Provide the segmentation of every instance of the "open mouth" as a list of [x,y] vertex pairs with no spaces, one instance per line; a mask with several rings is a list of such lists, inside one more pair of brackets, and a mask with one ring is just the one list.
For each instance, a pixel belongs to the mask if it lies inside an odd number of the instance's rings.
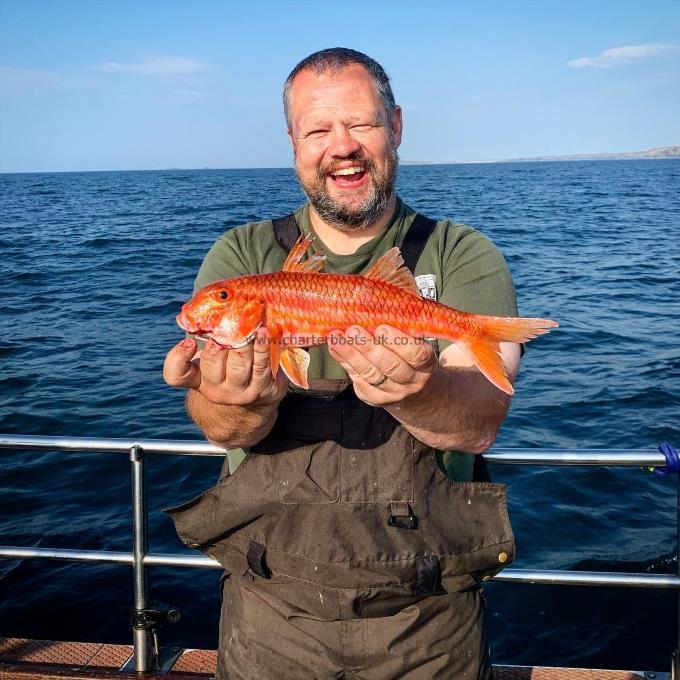
[[368,175],[368,173],[365,167],[361,165],[355,165],[350,167],[338,169],[331,172],[328,175],[332,183],[336,186],[344,188],[352,188],[360,185]]
[[182,312],[176,316],[176,321],[180,328],[187,332],[188,334],[196,339],[200,339],[205,340],[209,339],[209,332],[202,329],[196,325],[189,322]]
[[207,331],[200,329],[194,331],[190,331],[190,334],[197,339],[206,340],[212,339],[214,342],[222,347],[229,349],[238,349],[243,347],[253,341],[261,325],[260,323],[241,343],[230,343],[220,336],[218,331]]

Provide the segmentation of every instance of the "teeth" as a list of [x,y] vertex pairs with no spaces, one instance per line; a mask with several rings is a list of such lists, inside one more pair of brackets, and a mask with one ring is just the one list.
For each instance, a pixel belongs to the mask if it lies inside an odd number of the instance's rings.
[[337,170],[332,173],[333,176],[344,175],[350,175],[359,173],[364,171],[364,167],[353,167]]

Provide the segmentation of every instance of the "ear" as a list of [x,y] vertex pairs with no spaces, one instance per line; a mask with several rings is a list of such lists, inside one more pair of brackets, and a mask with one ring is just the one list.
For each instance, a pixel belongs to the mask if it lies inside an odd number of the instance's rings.
[[396,106],[391,122],[391,129],[393,138],[394,146],[397,147],[399,146],[401,142],[403,129],[402,110],[400,106]]
[[290,142],[293,153],[295,154],[295,141],[293,136],[293,132],[291,128],[287,128],[287,134]]

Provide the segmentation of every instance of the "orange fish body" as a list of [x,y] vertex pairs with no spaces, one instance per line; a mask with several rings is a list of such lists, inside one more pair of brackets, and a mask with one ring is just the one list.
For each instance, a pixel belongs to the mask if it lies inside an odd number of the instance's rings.
[[514,392],[505,374],[499,354],[499,342],[525,342],[558,325],[552,320],[485,316],[465,313],[421,296],[410,272],[404,265],[398,248],[393,248],[377,261],[365,275],[346,275],[319,273],[326,258],[315,254],[303,262],[302,258],[311,243],[309,239],[301,239],[292,250],[281,272],[237,277],[211,284],[201,290],[185,305],[177,319],[180,326],[190,333],[210,338],[227,347],[241,347],[252,339],[260,326],[268,328],[272,372],[276,376],[279,364],[294,384],[307,388],[308,354],[300,348],[325,343],[332,330],[344,330],[355,324],[373,333],[381,325],[391,326],[417,338],[440,338],[450,340],[462,347],[486,377],[500,389],[509,394]]

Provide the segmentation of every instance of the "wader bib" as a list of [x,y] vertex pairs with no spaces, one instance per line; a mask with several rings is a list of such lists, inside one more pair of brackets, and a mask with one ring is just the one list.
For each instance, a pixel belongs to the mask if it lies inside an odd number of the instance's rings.
[[[505,487],[487,482],[450,482],[436,463],[434,450],[417,440],[383,409],[366,405],[355,396],[350,380],[316,380],[305,393],[289,393],[280,404],[276,423],[268,436],[251,450],[236,471],[190,502],[169,511],[182,542],[217,559],[229,575],[224,581],[218,678],[295,678],[448,678],[490,678],[480,583],[514,560],[514,540],[507,513]],[[412,272],[435,223],[417,215],[401,250]],[[274,222],[279,243],[288,251],[298,236],[297,226],[291,216]]]

